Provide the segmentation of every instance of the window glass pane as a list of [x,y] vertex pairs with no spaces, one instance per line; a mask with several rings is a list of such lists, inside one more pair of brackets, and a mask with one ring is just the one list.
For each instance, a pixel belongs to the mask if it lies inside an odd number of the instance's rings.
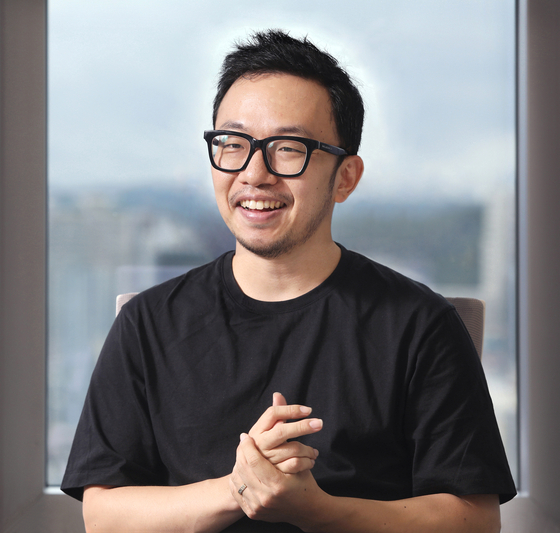
[[359,82],[368,109],[361,152],[367,166],[363,180],[348,202],[336,208],[334,235],[340,243],[428,284],[446,296],[470,295],[487,300],[486,333],[483,361],[513,471],[517,468],[515,304],[515,4],[505,0],[471,2],[350,0],[341,11],[339,3],[325,0],[318,11],[316,3],[287,0],[281,5],[240,1],[224,10],[204,2],[168,0],[72,2],[67,0],[49,1],[49,314],[48,483],[59,484],[93,365],[113,319],[115,294],[143,289],[212,259],[235,244],[220,218],[213,198],[203,130],[211,127],[211,103],[220,62],[233,40],[272,25],[309,38],[335,55]]

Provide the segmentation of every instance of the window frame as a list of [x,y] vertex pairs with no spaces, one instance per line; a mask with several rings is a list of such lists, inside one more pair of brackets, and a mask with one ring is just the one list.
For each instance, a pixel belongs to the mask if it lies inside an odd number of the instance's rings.
[[[83,531],[81,505],[56,489],[45,489],[46,357],[46,212],[47,199],[46,174],[46,42],[47,0],[0,0],[0,467],[0,529],[6,533],[36,531],[52,532]],[[559,139],[560,110],[557,96],[560,92],[560,66],[557,36],[560,32],[560,4],[541,0],[519,0],[518,5],[518,48],[519,266],[520,426],[521,496],[502,507],[503,531],[547,530],[560,532],[560,512],[555,508],[560,495],[556,474],[560,469],[560,459],[556,451],[560,446],[560,423],[556,413],[560,395],[553,378],[560,370],[557,348],[560,343],[560,332],[554,317],[544,311],[555,304],[554,295],[560,292],[560,250],[554,233],[560,225],[560,185],[555,177],[560,175],[560,157],[554,148],[557,144],[539,142],[544,138]]]
[[36,531],[75,532],[84,530],[80,505],[58,491],[45,489],[46,305],[46,20],[46,0],[0,0],[0,298],[0,530],[7,533]]

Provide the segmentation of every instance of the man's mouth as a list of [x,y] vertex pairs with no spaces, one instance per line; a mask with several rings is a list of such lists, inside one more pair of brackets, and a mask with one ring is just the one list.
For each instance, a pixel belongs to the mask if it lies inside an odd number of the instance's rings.
[[273,210],[278,209],[286,205],[279,201],[271,201],[267,200],[261,201],[262,200],[257,201],[253,200],[243,200],[238,204],[245,209],[250,210]]

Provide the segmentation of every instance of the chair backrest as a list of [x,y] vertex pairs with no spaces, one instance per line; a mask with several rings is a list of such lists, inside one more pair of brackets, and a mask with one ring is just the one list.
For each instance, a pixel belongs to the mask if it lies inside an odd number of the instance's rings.
[[479,299],[463,297],[448,297],[446,298],[456,309],[467,329],[473,341],[473,343],[480,358],[482,357],[485,317],[485,310],[486,306],[484,301]]
[[120,311],[122,306],[139,293],[136,292],[133,292],[129,293],[119,294],[116,299],[116,315],[118,315]]
[[[463,297],[448,297],[447,299],[456,309],[464,323],[473,341],[475,347],[479,356],[482,357],[483,340],[484,334],[485,310],[485,302],[479,299]],[[116,301],[116,314],[118,314],[122,306],[138,293],[133,292],[118,295]]]

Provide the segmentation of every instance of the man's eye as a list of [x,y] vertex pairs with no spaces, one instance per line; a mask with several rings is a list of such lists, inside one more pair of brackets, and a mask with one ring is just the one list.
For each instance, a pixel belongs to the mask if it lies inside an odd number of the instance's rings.
[[277,144],[275,143],[269,143],[269,150],[272,149],[276,152],[281,152],[286,154],[303,155],[306,153],[306,147],[300,143],[294,142],[282,142]]
[[245,145],[238,142],[227,142],[222,144],[222,151],[228,153],[235,153],[239,152],[246,151],[247,147]]

